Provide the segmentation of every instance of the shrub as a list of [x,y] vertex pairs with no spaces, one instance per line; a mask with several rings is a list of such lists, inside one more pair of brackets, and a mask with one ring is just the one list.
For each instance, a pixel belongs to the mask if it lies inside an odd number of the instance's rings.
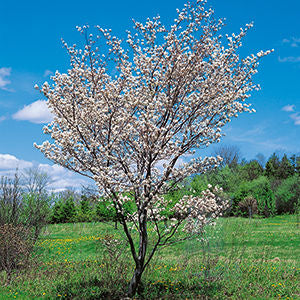
[[76,209],[74,202],[74,200],[72,197],[68,197],[66,200],[62,198],[57,200],[54,205],[52,212],[51,221],[53,223],[65,223],[74,222],[77,214]]
[[273,215],[276,213],[276,206],[274,194],[271,188],[270,183],[267,177],[263,176],[260,177],[252,181],[250,185],[251,186],[251,190],[250,191],[257,201],[258,213],[265,216],[266,217]]
[[51,198],[46,194],[33,193],[23,194],[22,207],[23,205],[22,212],[22,223],[34,228],[34,238],[36,241],[44,225],[49,221],[50,213],[50,204]]
[[97,221],[98,219],[96,214],[96,210],[92,209],[86,212],[84,212],[79,208],[78,210],[77,208],[76,214],[73,218],[73,220],[75,223],[78,222],[90,222]]
[[274,194],[272,191],[268,178],[264,176],[260,176],[260,177],[250,182],[246,182],[242,183],[234,194],[234,200],[233,205],[234,211],[239,214],[241,213],[240,209],[239,204],[242,201],[247,197],[251,195],[256,199],[257,205],[258,213],[267,217],[276,213],[276,207]]
[[276,191],[275,195],[277,212],[280,214],[287,213],[293,213],[295,212],[295,208],[300,198],[300,179],[299,175],[295,175],[292,177],[288,178],[281,183],[281,184]]
[[6,177],[1,177],[0,186],[0,225],[9,224],[19,224],[21,215],[22,207],[22,200],[21,191],[20,178],[16,172],[13,179]]
[[223,188],[224,192],[228,193],[229,192],[234,191],[241,181],[239,174],[239,167],[237,166],[234,170],[229,168],[229,166],[225,166],[225,167],[221,169],[217,169],[206,174],[203,176],[207,176],[207,180],[211,185],[215,186],[217,185]]
[[91,209],[89,201],[89,199],[84,195],[81,196],[80,206],[80,210],[81,210],[83,214],[85,214],[89,213],[89,212]]
[[69,197],[66,201],[62,207],[63,214],[64,218],[64,222],[73,222],[76,215],[76,208],[74,203],[74,199],[71,197]]
[[238,204],[240,211],[246,215],[247,215],[251,218],[253,215],[258,213],[257,201],[254,197],[250,196],[248,196]]
[[233,213],[240,214],[241,214],[239,203],[241,203],[246,197],[250,196],[251,192],[251,186],[250,182],[242,182],[234,193],[233,195],[233,199],[232,206],[231,208]]
[[51,223],[63,223],[63,218],[64,220],[62,206],[63,205],[62,201],[56,201],[54,205],[52,210]]
[[96,209],[96,213],[100,221],[111,221],[116,219],[116,211],[112,204],[112,202],[107,200],[102,200],[97,204]]
[[12,271],[25,265],[26,265],[31,253],[33,249],[33,240],[32,231],[30,228],[23,225],[5,224],[0,226],[0,271],[6,271],[9,276]]
[[22,194],[22,188],[18,174],[16,173],[13,179],[2,176],[0,186],[0,271],[6,271],[8,275],[8,281],[12,271],[25,265],[29,257],[32,252],[34,243],[37,239],[42,228],[46,221],[48,211],[49,207],[47,201],[47,196],[40,194]]

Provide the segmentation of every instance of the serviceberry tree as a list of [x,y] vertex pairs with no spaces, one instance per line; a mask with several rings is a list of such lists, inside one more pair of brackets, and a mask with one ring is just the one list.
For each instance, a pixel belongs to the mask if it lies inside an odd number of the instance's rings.
[[[52,140],[35,146],[56,163],[94,180],[105,197],[109,197],[112,201],[130,246],[135,268],[128,290],[128,295],[133,297],[141,280],[141,276],[159,246],[166,245],[175,241],[175,233],[180,229],[192,234],[222,212],[226,205],[219,195],[220,189],[209,186],[200,196],[186,196],[170,208],[174,218],[167,218],[163,211],[171,205],[165,201],[163,195],[185,178],[195,173],[203,173],[219,164],[220,157],[195,158],[188,163],[180,163],[194,152],[220,140],[222,127],[240,113],[253,111],[246,101],[250,96],[250,91],[260,88],[252,82],[252,76],[256,73],[259,59],[272,51],[262,52],[240,59],[238,52],[242,39],[252,24],[248,25],[237,34],[222,38],[219,32],[223,25],[223,20],[214,18],[212,9],[205,9],[206,1],[200,0],[186,4],[182,10],[177,10],[177,17],[171,26],[163,25],[159,16],[142,23],[135,21],[133,32],[127,30],[127,39],[123,41],[112,35],[111,31],[97,26],[95,37],[88,26],[78,27],[78,31],[85,37],[85,48],[64,44],[70,56],[71,67],[67,73],[54,73],[52,86],[45,82],[41,90],[55,119],[44,128],[44,133],[50,135]],[[124,211],[124,203],[133,200],[136,206],[135,212],[131,215]],[[149,226],[155,230],[157,240],[149,242]],[[134,240],[133,229],[138,231],[138,243]]]

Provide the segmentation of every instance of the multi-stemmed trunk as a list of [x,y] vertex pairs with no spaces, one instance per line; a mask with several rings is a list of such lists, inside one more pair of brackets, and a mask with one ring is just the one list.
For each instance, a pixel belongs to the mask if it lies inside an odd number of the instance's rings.
[[142,275],[145,268],[145,260],[147,249],[148,240],[147,229],[147,215],[146,211],[145,211],[140,214],[139,219],[139,244],[138,255],[135,260],[135,269],[132,277],[128,287],[128,295],[129,297],[133,297],[136,293],[139,285],[141,281]]
[[129,297],[133,297],[136,293],[139,285],[140,284],[143,271],[143,267],[141,266],[136,266],[135,270],[128,287],[128,295]]

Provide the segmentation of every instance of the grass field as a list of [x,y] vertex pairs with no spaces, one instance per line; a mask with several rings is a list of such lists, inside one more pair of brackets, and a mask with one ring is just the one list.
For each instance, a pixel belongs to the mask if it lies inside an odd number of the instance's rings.
[[[263,219],[224,218],[218,220],[216,226],[207,228],[204,241],[196,239],[162,249],[157,253],[143,278],[143,284],[136,298],[153,299],[161,298],[168,299],[300,299],[299,283],[300,279],[300,228],[297,223],[296,216],[278,216],[273,218]],[[122,231],[114,229],[113,224],[95,223],[80,223],[76,224],[48,225],[36,246],[35,257],[27,268],[14,275],[10,283],[0,287],[0,299],[120,299],[124,294],[133,269],[133,265],[122,242],[109,247],[103,246],[103,241],[109,242],[113,239],[122,240]],[[1,272],[0,279],[4,283],[5,273]]]

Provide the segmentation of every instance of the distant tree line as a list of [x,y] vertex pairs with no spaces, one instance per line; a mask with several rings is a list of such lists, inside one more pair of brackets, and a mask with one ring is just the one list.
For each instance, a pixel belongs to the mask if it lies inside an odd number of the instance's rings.
[[[185,195],[200,195],[202,191],[206,189],[208,184],[217,185],[223,188],[224,194],[223,196],[229,199],[231,204],[227,215],[251,216],[255,214],[267,217],[278,214],[290,214],[294,213],[299,209],[300,189],[300,156],[294,155],[288,157],[285,153],[281,157],[275,153],[267,159],[260,153],[253,159],[249,161],[242,159],[238,148],[234,146],[223,146],[216,149],[213,154],[222,156],[224,158],[222,163],[219,168],[202,175],[200,174],[190,178],[186,178],[183,182],[177,185],[177,189],[164,196],[170,200],[170,207]],[[68,196],[61,194],[56,196],[56,201],[51,210],[51,214],[48,221],[52,223],[75,222],[110,221],[116,221],[118,217],[112,202],[108,199],[99,199],[96,192],[87,191],[83,189],[81,195],[74,193]],[[126,203],[126,210],[130,213],[134,211],[135,205],[134,201]],[[172,217],[171,212],[168,216]]]
[[299,208],[300,188],[300,156],[292,155],[289,158],[285,153],[280,157],[278,154],[274,153],[266,160],[262,154],[256,155],[255,159],[248,161],[240,158],[240,153],[238,148],[234,146],[221,146],[215,150],[214,155],[219,155],[223,157],[223,164],[217,169],[203,175],[198,175],[186,181],[178,192],[180,194],[191,192],[198,193],[202,191],[206,184],[218,185],[222,187],[225,193],[231,202],[229,215],[247,215],[258,214],[266,217],[277,214],[294,213]]

